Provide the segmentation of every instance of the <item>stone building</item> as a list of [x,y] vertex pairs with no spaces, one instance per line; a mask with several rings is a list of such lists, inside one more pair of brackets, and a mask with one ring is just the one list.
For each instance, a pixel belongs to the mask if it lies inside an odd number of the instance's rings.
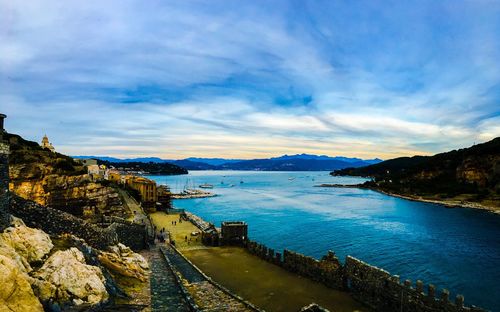
[[121,183],[121,172],[116,169],[107,169],[105,173],[105,179],[115,183]]
[[172,204],[170,188],[166,185],[160,185],[157,187],[158,197],[158,201],[160,204],[161,209],[164,211],[168,211],[168,210],[173,208]]
[[224,245],[242,245],[247,240],[248,236],[247,237],[248,231],[248,226],[245,222],[239,221],[231,221],[229,222],[222,222],[221,229],[221,243]]
[[125,184],[129,187],[133,189],[138,191],[141,197],[141,203],[144,208],[149,211],[152,212],[156,211],[156,204],[158,200],[158,195],[156,183],[153,181],[142,177],[132,176],[126,176],[125,180]]
[[87,173],[91,176],[94,181],[96,181],[104,179],[106,168],[104,165],[100,165],[95,164],[91,165],[87,165]]
[[50,150],[51,152],[55,152],[55,148],[53,147],[52,143],[50,143],[48,138],[45,134],[42,140],[41,145],[42,148]]

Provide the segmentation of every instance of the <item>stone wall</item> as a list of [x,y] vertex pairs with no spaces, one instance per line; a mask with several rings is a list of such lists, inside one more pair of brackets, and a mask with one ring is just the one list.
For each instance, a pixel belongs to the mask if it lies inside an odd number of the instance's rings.
[[119,242],[117,234],[114,230],[109,228],[103,229],[96,225],[67,213],[48,207],[42,206],[34,202],[22,198],[18,196],[12,196],[11,200],[10,211],[11,214],[22,219],[27,226],[41,229],[45,232],[52,235],[57,235],[69,233],[85,240],[91,246],[98,249],[105,249],[110,245],[115,245]]
[[[0,233],[9,225],[8,206],[9,208],[9,169],[8,164],[9,150],[9,146],[0,140]],[[0,132],[4,130],[0,129]]]
[[426,286],[427,292],[424,291],[424,285],[422,281],[417,280],[413,288],[410,279],[400,283],[399,276],[393,276],[388,272],[376,267],[370,265],[350,256],[347,256],[344,271],[347,289],[355,299],[367,305],[377,311],[398,312],[435,312],[442,311],[446,312],[471,311],[486,311],[482,309],[474,307],[464,307],[464,297],[458,294],[453,302],[450,301],[448,290],[444,289],[438,294],[436,294],[435,286],[431,284]]
[[384,270],[370,265],[350,256],[346,257],[345,265],[341,264],[335,254],[331,251],[319,261],[315,259],[292,251],[284,250],[282,254],[254,241],[247,241],[246,246],[248,251],[264,260],[275,264],[289,271],[322,283],[331,288],[350,292],[355,299],[376,311],[391,312],[486,312],[482,308],[464,306],[464,297],[458,294],[453,303],[449,297],[449,290],[443,289],[438,295],[433,284],[426,285],[427,292],[424,292],[424,285],[422,281],[417,281],[413,287],[411,281],[407,280],[401,284],[399,276],[395,276]]
[[132,250],[137,251],[147,248],[148,235],[147,234],[146,225],[136,223],[119,218],[115,217],[107,217],[106,220],[110,230],[113,230],[116,234],[119,241],[123,244],[131,248]]
[[343,267],[334,253],[330,251],[320,260],[315,259],[292,251],[284,250],[283,254],[274,251],[274,250],[256,242],[248,241],[246,247],[249,252],[267,261],[280,266],[289,271],[322,283],[329,287],[336,289],[344,289],[344,282]]

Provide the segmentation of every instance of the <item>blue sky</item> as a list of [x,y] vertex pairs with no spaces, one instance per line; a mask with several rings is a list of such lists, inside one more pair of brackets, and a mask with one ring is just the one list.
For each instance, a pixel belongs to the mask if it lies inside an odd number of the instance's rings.
[[58,151],[73,155],[107,155],[121,157],[150,156],[181,158],[190,156],[251,158],[300,153],[389,158],[405,155],[430,154],[483,142],[500,135],[500,1],[129,1],[20,1],[0,0],[0,111],[7,114],[6,129],[38,142],[46,132]]

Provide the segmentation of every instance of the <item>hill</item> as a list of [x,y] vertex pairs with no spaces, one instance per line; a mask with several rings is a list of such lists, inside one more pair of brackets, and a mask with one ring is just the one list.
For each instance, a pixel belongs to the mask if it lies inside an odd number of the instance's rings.
[[41,147],[35,142],[28,141],[16,134],[4,133],[3,137],[10,145],[9,169],[10,183],[10,190],[15,194],[25,199],[34,201],[41,205],[47,206],[70,213],[78,217],[93,218],[102,215],[110,215],[122,217],[128,216],[129,212],[125,208],[117,191],[113,188],[91,179],[83,165],[75,161],[70,157],[59,153],[55,153]]
[[485,143],[466,148],[438,154],[431,156],[420,156],[396,158],[372,165],[358,168],[349,168],[333,171],[331,175],[343,175],[372,177],[373,181],[365,183],[365,187],[372,187],[387,192],[400,195],[414,197],[420,197],[424,199],[450,201],[460,203],[472,202],[495,208],[500,208],[500,137]]

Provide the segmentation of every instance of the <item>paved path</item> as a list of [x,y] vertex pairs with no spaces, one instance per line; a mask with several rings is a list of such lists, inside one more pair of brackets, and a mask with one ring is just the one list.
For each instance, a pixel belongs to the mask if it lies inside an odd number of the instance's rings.
[[218,312],[227,311],[241,312],[245,311],[256,311],[256,310],[244,304],[242,301],[235,298],[224,291],[209,281],[184,258],[168,245],[166,245],[161,247],[166,257],[167,256],[175,270],[181,274],[183,281],[184,287],[186,287],[201,310],[202,311]]
[[174,311],[184,312],[190,311],[188,304],[184,298],[172,272],[169,268],[163,254],[160,251],[158,247],[152,247],[151,266],[151,277],[150,281],[151,285],[151,307],[153,312]]

